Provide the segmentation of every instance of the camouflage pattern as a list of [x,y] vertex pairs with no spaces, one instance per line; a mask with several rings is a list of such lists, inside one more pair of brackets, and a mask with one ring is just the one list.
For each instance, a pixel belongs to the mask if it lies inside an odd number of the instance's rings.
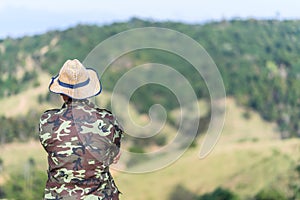
[[49,166],[48,173],[48,179],[46,184],[44,200],[66,200],[70,199],[91,200],[119,200],[119,191],[109,171],[109,165],[112,164],[114,158],[119,152],[120,142],[123,132],[117,121],[110,111],[103,109],[99,109],[92,103],[87,100],[73,100],[73,102],[65,103],[61,109],[48,110],[41,116],[40,123],[40,133],[39,135],[40,141],[48,154],[48,162]]

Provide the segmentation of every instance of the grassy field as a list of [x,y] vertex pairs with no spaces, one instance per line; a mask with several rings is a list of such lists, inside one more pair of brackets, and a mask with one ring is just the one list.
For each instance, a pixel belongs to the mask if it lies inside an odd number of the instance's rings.
[[201,161],[198,157],[199,152],[197,148],[188,151],[177,161],[168,167],[155,172],[143,174],[133,174],[119,173],[116,177],[116,181],[121,191],[123,192],[122,199],[129,199],[133,200],[144,199],[150,200],[163,199],[167,199],[177,185],[181,185],[196,194],[200,195],[212,191],[219,186],[230,189],[238,194],[244,199],[249,196],[253,196],[261,189],[279,181],[284,181],[291,172],[294,167],[296,162],[299,157],[293,155],[294,150],[299,149],[300,144],[300,140],[291,140],[283,142],[259,142],[250,144],[248,143],[244,149],[239,145],[221,147],[217,146],[213,153]]
[[203,139],[199,138],[199,145],[195,148],[191,148],[185,152],[183,156],[174,163],[167,167],[158,171],[142,174],[135,174],[119,173],[116,177],[116,181],[121,191],[123,192],[122,199],[138,200],[143,199],[147,200],[168,199],[170,195],[174,190],[176,186],[180,185],[186,188],[192,192],[199,195],[212,191],[218,187],[222,187],[227,188],[237,193],[243,199],[253,196],[262,188],[271,186],[275,183],[284,189],[288,177],[293,175],[294,168],[299,161],[300,139],[280,140],[274,124],[266,123],[255,113],[251,112],[249,119],[242,117],[245,111],[241,108],[237,107],[232,99],[227,99],[227,112],[225,124],[221,137],[212,153],[204,159],[199,159],[200,145]]
[[47,166],[47,159],[46,154],[44,150],[38,141],[31,141],[27,143],[14,143],[0,146],[0,156],[3,160],[3,169],[1,173],[0,174],[0,185],[4,183],[9,177],[9,175],[15,172],[21,171],[21,172],[25,169],[29,159],[34,159],[35,162],[38,169],[46,172]]
[[[300,139],[279,140],[276,125],[263,121],[256,113],[249,111],[248,118],[243,117],[246,111],[242,108],[238,107],[233,100],[229,98],[227,102],[226,120],[221,137],[213,151],[205,159],[199,159],[200,144],[203,140],[202,136],[197,140],[198,146],[189,149],[174,163],[160,170],[148,173],[138,174],[133,174],[121,172],[114,172],[115,181],[123,194],[120,199],[127,200],[158,200],[156,199],[168,200],[176,186],[180,185],[195,194],[200,195],[211,191],[220,186],[231,190],[236,193],[244,199],[254,195],[261,189],[265,187],[271,186],[275,183],[284,190],[289,177],[293,175],[294,168],[300,161]],[[4,162],[4,169],[0,174],[0,184],[5,182],[9,174],[19,170],[24,170],[24,167],[30,158],[34,159],[39,169],[46,170],[47,166],[46,161],[46,155],[39,142],[33,141],[27,143],[16,143],[5,145],[0,147],[0,156]]]

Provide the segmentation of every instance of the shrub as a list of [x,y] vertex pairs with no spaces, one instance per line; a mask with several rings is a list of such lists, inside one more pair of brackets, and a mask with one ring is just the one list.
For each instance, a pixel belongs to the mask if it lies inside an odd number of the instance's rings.
[[163,146],[167,143],[167,139],[165,135],[160,134],[158,135],[154,138],[154,140],[155,144],[159,146]]
[[215,189],[213,192],[205,194],[199,197],[198,200],[238,200],[239,198],[234,193],[227,189],[225,189],[218,187],[220,188]]
[[276,188],[277,189],[273,188],[265,188],[267,189],[263,189],[256,194],[254,198],[256,200],[287,200],[287,196],[286,198],[285,195],[280,191]]
[[129,148],[129,152],[136,153],[145,153],[144,149],[141,147],[137,146],[133,146]]
[[194,194],[183,186],[179,184],[179,185],[176,186],[171,193],[168,199],[171,200],[195,200],[197,198],[195,194]]

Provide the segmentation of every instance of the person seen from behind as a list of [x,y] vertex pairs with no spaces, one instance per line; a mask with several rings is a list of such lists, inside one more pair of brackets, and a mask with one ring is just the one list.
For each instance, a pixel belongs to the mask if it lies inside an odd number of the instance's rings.
[[123,131],[115,117],[110,111],[96,107],[88,98],[93,97],[101,93],[102,87],[96,71],[85,67],[76,59],[72,60],[67,60],[62,67],[58,75],[52,78],[49,88],[51,92],[61,95],[64,103],[60,109],[53,109],[45,111],[40,119],[39,130],[39,136],[41,144],[44,148],[48,155],[48,178],[44,193],[44,200],[118,200],[120,193],[110,173],[109,166],[114,163],[117,163],[120,157],[120,147]]

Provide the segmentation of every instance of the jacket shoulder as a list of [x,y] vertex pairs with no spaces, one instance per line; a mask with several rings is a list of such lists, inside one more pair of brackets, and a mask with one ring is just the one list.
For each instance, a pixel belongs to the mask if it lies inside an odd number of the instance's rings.
[[52,115],[58,112],[59,111],[61,110],[59,109],[51,109],[44,111],[44,113],[42,114],[42,118],[44,116],[49,116],[49,114]]
[[54,113],[58,112],[60,109],[51,109],[44,111],[44,113],[42,114]]
[[109,110],[102,108],[97,108],[95,109],[99,112],[100,112],[104,113],[102,112],[106,113],[105,112],[112,115],[112,112]]

